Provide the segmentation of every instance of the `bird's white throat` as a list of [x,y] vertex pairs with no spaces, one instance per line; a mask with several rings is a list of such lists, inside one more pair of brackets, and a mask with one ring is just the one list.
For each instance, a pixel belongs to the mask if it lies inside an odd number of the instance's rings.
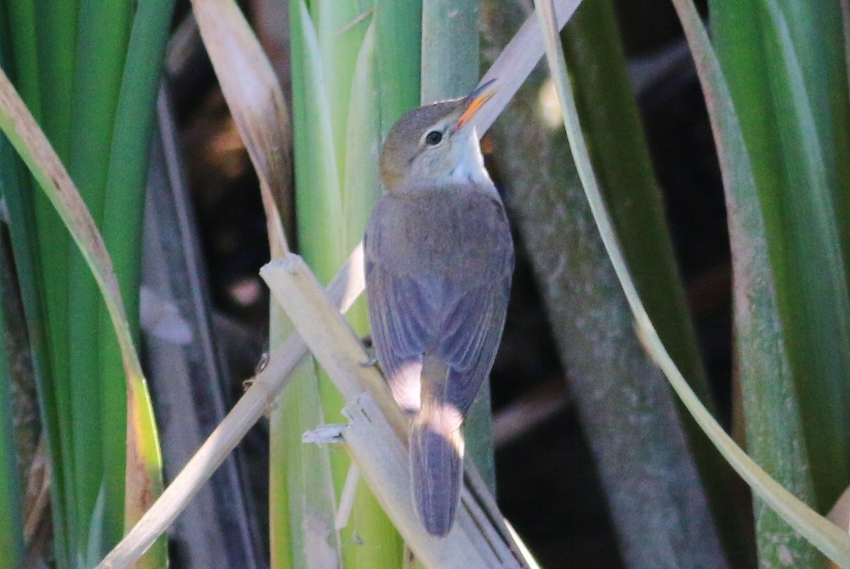
[[453,167],[447,170],[445,182],[453,185],[471,183],[487,185],[493,185],[485,166],[476,132],[471,130],[466,140],[457,140],[452,150],[453,157]]

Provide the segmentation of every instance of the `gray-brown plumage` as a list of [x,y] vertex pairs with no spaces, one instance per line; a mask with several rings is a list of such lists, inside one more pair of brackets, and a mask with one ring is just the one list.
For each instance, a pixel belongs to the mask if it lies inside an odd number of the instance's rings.
[[414,504],[427,532],[441,537],[449,532],[454,521],[462,482],[463,437],[461,430],[463,418],[491,368],[503,329],[514,261],[512,241],[504,207],[485,169],[471,119],[490,94],[475,92],[470,97],[421,107],[403,116],[389,132],[381,158],[381,178],[387,193],[378,203],[367,227],[365,241],[366,285],[373,344],[396,401],[410,416],[409,446]]

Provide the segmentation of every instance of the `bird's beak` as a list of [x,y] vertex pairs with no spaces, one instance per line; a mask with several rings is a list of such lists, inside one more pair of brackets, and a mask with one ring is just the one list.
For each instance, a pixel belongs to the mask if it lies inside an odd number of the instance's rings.
[[495,85],[496,79],[492,79],[478,87],[466,98],[466,109],[457,121],[456,130],[459,130],[474,117],[483,106],[488,101],[496,94],[499,88]]

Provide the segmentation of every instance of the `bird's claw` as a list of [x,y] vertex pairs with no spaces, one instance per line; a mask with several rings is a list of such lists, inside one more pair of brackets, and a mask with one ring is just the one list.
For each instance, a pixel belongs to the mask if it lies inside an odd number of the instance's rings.
[[361,340],[365,351],[366,351],[368,358],[365,362],[361,362],[360,365],[361,367],[366,368],[375,366],[378,362],[377,358],[373,351],[374,349],[372,340],[371,335],[367,335],[361,338]]

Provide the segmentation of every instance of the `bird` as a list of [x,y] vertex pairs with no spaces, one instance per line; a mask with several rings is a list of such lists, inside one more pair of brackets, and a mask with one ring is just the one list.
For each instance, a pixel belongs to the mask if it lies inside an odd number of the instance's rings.
[[504,327],[514,265],[514,250],[506,209],[485,167],[473,118],[497,90],[490,81],[465,97],[422,106],[403,115],[388,132],[379,161],[380,177],[384,192],[373,210],[364,235],[366,293],[373,348],[393,396],[409,420],[408,444],[413,506],[427,533],[441,538],[449,533],[455,521],[462,486],[464,446],[462,423],[480,387],[492,368]]

